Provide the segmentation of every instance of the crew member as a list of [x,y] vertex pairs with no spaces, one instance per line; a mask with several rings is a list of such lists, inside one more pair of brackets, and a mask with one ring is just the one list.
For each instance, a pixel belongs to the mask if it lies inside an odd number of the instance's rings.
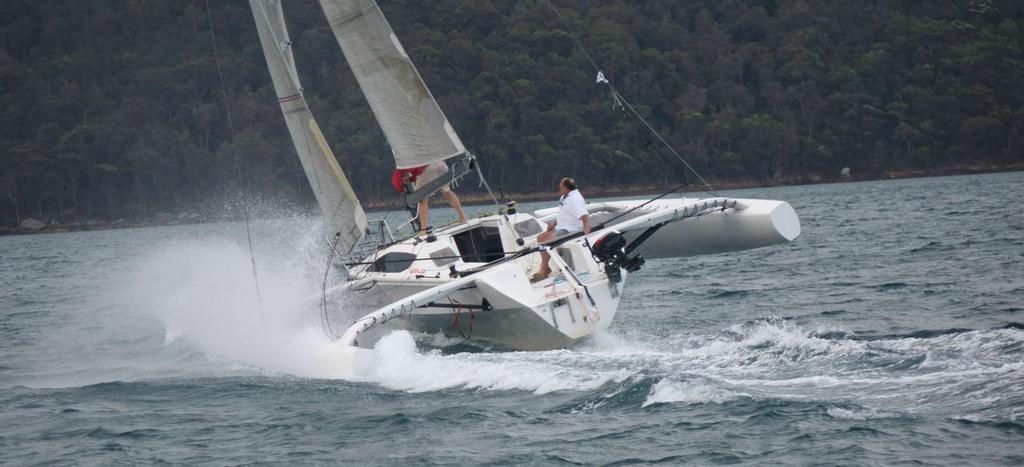
[[[548,225],[548,229],[537,236],[537,243],[544,243],[555,238],[574,233],[582,232],[586,235],[590,234],[589,214],[586,208],[586,202],[577,188],[575,180],[569,177],[564,177],[559,181],[558,192],[560,196],[558,214],[556,223]],[[548,264],[551,255],[546,251],[541,251],[542,260],[540,269],[530,280],[535,281],[545,278],[550,272]]]
[[[438,161],[425,166],[408,169],[396,169],[392,176],[392,184],[398,192],[405,192],[405,185],[409,184],[414,190],[417,186],[422,186],[446,174],[449,170],[447,164],[443,161]],[[457,213],[457,223],[466,222],[466,217],[459,199],[455,193],[451,191],[449,183],[439,189],[448,203]],[[420,226],[419,234],[425,232],[429,224],[429,198],[425,198],[419,201],[417,210]]]

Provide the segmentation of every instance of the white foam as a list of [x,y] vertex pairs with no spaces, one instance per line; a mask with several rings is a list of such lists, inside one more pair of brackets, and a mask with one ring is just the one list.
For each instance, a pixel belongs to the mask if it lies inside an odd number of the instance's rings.
[[595,389],[611,381],[621,381],[632,375],[631,371],[619,369],[595,371],[592,366],[583,362],[585,354],[570,351],[486,353],[466,353],[451,355],[442,355],[438,352],[421,353],[416,347],[411,335],[404,331],[397,331],[382,338],[375,347],[376,367],[365,379],[393,389],[415,392],[434,391],[453,388],[497,390],[523,390],[541,394],[565,390],[587,391]]
[[140,259],[132,277],[127,281],[133,305],[147,317],[155,317],[165,324],[165,344],[183,340],[197,347],[209,357],[272,371],[305,377],[332,378],[340,375],[336,366],[337,346],[328,339],[310,317],[316,312],[315,304],[306,299],[312,294],[302,268],[292,264],[271,264],[270,260],[259,263],[260,301],[251,275],[249,253],[235,243],[222,240],[203,240],[186,242],[173,242],[156,247],[151,255]]
[[664,379],[653,385],[651,392],[641,406],[646,407],[656,404],[673,403],[698,404],[712,403],[719,404],[735,400],[743,395],[728,390],[708,383],[696,382],[680,382]]
[[585,351],[616,354],[621,353],[646,353],[654,351],[654,349],[644,344],[630,341],[618,334],[607,329],[597,329],[585,343],[581,346],[581,350]]
[[886,418],[891,418],[898,415],[892,413],[879,411],[869,408],[845,408],[837,406],[831,406],[826,411],[829,416],[839,419],[852,420],[862,420]]

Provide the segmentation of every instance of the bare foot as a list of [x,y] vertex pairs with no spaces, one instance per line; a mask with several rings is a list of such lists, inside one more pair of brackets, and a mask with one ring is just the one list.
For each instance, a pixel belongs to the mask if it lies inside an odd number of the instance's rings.
[[548,272],[539,272],[535,274],[530,278],[530,282],[532,283],[537,282],[546,278],[550,273],[550,271],[546,271]]

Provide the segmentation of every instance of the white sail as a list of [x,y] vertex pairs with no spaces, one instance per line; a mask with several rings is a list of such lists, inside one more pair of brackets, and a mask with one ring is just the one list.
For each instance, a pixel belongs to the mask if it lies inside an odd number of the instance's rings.
[[425,84],[374,0],[320,0],[321,5],[349,64],[392,149],[398,168],[408,168],[426,165],[465,153],[465,148]]
[[288,32],[279,0],[250,0],[260,40],[278,99],[290,134],[308,180],[324,215],[327,228],[340,234],[337,246],[339,251],[349,252],[363,237],[367,229],[366,216],[350,184],[323,136],[304,98],[294,62]]

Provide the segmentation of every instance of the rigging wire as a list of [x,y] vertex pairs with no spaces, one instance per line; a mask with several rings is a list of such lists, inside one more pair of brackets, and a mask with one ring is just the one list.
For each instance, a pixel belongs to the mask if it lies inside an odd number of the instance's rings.
[[511,228],[510,231],[514,237],[514,241],[518,244],[522,243],[523,240],[514,226],[506,210],[503,210],[501,205],[483,174],[479,161],[475,161],[476,172],[477,172],[481,185],[485,187],[489,195],[494,202],[496,207],[497,213],[501,215],[505,222],[509,224]]
[[483,186],[494,203],[497,210],[499,211],[501,210],[501,206],[500,202],[492,190],[483,173],[478,160],[473,161],[479,180],[479,185]]
[[[341,232],[335,232],[334,236],[330,245],[330,250],[322,279],[321,288],[321,307],[320,314],[322,330],[329,339],[337,339],[337,335],[333,329],[330,320],[330,315],[328,309],[328,302],[326,293],[328,280],[331,267],[335,258],[342,258],[336,248],[340,238]],[[346,270],[346,274],[348,274],[347,267],[363,264],[372,264],[377,261],[377,256],[380,252],[382,248],[378,247],[371,256],[371,262],[367,263],[344,263]],[[387,210],[382,218],[386,222],[387,217],[393,209],[401,194],[400,192],[392,201],[389,205]]]
[[436,260],[445,260],[449,259],[456,260],[461,259],[467,262],[482,262],[480,261],[468,261],[468,259],[475,259],[484,256],[497,256],[495,255],[508,256],[518,254],[520,251],[507,252],[505,251],[495,252],[487,252],[486,255],[482,254],[450,255],[436,256],[432,256],[424,258],[402,259],[396,259],[392,260],[383,258],[373,261],[367,261],[349,262],[343,263],[347,266],[373,265],[378,264],[403,263],[424,262],[429,261],[436,262]]
[[632,105],[617,89],[611,81],[603,72],[581,41],[575,31],[554,3],[554,0],[545,0],[562,23],[578,48],[591,65],[597,75],[597,82],[606,84],[611,91],[615,103],[628,110],[664,145],[667,150],[687,168],[704,186],[706,192],[715,196],[719,196],[715,190],[679,153]]
[[240,188],[240,193],[242,200],[242,209],[249,251],[252,275],[255,286],[255,291],[261,319],[264,318],[263,306],[260,289],[250,222],[249,207],[249,190],[240,165],[240,160],[235,142],[235,135],[222,67],[221,65],[209,0],[205,0],[205,4],[211,39],[221,90],[227,123],[231,139],[231,147]]
[[331,246],[331,254],[329,254],[323,277],[321,291],[321,328],[329,339],[336,339],[337,337],[331,325],[328,312],[326,291],[327,281],[332,263],[337,254],[336,249],[337,244],[340,239],[340,232],[335,233]]
[[392,200],[389,204],[387,209],[381,219],[385,221],[397,204],[403,193],[399,192],[396,196],[392,198]]

